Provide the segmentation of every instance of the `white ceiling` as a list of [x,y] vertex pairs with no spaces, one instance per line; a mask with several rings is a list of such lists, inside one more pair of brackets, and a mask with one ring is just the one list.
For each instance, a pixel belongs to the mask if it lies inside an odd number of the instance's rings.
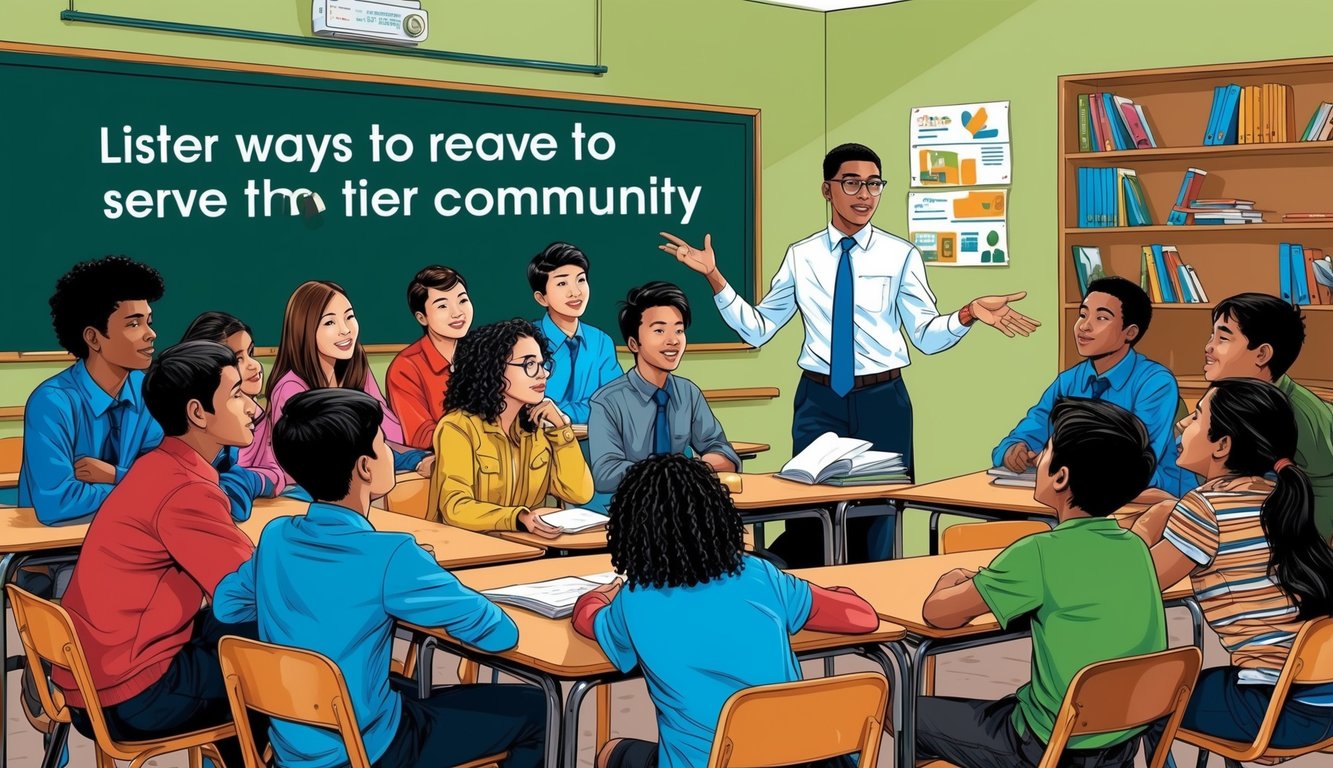
[[767,4],[825,12],[892,4],[903,0],[750,0],[754,2],[761,2]]

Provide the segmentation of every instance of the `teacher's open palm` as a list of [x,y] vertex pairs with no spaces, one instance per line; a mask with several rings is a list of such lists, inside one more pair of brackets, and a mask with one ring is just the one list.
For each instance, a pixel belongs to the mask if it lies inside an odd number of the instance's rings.
[[676,257],[678,261],[697,272],[706,276],[716,271],[716,261],[711,242],[711,234],[706,234],[703,249],[697,249],[687,244],[684,240],[666,232],[660,233],[670,244],[659,244],[659,249]]
[[1039,322],[1013,309],[1010,304],[1025,298],[1027,292],[1021,291],[1013,294],[982,297],[974,300],[970,306],[973,316],[978,320],[995,328],[1009,337],[1020,335],[1026,337],[1040,326]]

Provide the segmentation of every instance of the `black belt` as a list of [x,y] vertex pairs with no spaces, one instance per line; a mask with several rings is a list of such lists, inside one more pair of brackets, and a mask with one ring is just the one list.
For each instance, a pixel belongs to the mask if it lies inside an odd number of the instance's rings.
[[[859,389],[876,384],[901,378],[900,369],[892,369],[883,372],[858,376],[854,377],[853,389]],[[829,375],[803,370],[801,375],[822,386],[831,386]]]

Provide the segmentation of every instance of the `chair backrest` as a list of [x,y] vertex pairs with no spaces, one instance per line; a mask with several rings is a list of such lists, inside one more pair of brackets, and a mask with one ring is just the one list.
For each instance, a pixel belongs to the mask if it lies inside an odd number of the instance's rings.
[[14,473],[20,471],[22,460],[22,436],[13,436],[0,439],[0,473]]
[[1051,736],[1039,768],[1055,768],[1069,739],[1074,737],[1135,728],[1169,717],[1166,729],[1154,755],[1146,756],[1150,768],[1162,768],[1198,676],[1203,656],[1197,647],[1188,646],[1156,653],[1106,661],[1088,665],[1078,672],[1072,681],[1056,717]]
[[426,519],[427,513],[429,490],[429,481],[424,478],[412,478],[398,483],[385,498],[385,503],[388,510],[395,513],[407,515],[420,519]]
[[247,768],[267,768],[250,727],[248,710],[255,710],[274,718],[337,731],[341,737],[349,757],[350,768],[371,768],[343,675],[335,663],[318,653],[228,635],[222,638],[218,646],[220,664],[238,736]]
[[859,765],[875,766],[881,737],[882,723],[888,700],[888,680],[879,673],[859,673],[753,687],[732,695],[722,708],[708,764],[709,768],[756,768],[810,762],[860,752]]
[[1051,530],[1050,526],[1040,521],[994,521],[990,522],[962,523],[949,526],[941,534],[940,551],[944,554],[987,549],[998,549],[1006,547],[1019,539],[1032,534]]
[[[1249,761],[1269,751],[1272,737],[1292,684],[1306,685],[1333,682],[1333,616],[1308,621],[1303,624],[1292,644],[1287,660],[1276,684],[1268,707],[1254,740],[1245,754],[1244,761]],[[1326,739],[1304,750],[1278,750],[1289,754],[1325,749],[1329,744],[1333,744],[1333,739]]]

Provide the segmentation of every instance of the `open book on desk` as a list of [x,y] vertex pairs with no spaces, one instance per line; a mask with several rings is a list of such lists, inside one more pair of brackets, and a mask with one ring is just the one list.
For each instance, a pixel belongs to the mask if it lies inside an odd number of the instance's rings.
[[1035,488],[1035,468],[1029,468],[1021,473],[1016,473],[1004,467],[995,467],[986,471],[991,478],[991,484],[998,486],[1010,487]]
[[901,454],[870,450],[871,442],[842,437],[827,431],[789,461],[776,476],[785,479],[807,484],[824,483],[836,478],[842,480],[841,484],[869,476],[897,475],[906,473]]
[[578,533],[605,526],[609,520],[608,516],[597,512],[579,507],[572,507],[541,515],[541,519],[549,525],[560,528],[566,533]]
[[610,583],[618,578],[614,571],[580,577],[568,576],[545,581],[486,590],[481,593],[493,602],[522,608],[551,619],[566,618],[570,616],[579,597],[596,588]]

